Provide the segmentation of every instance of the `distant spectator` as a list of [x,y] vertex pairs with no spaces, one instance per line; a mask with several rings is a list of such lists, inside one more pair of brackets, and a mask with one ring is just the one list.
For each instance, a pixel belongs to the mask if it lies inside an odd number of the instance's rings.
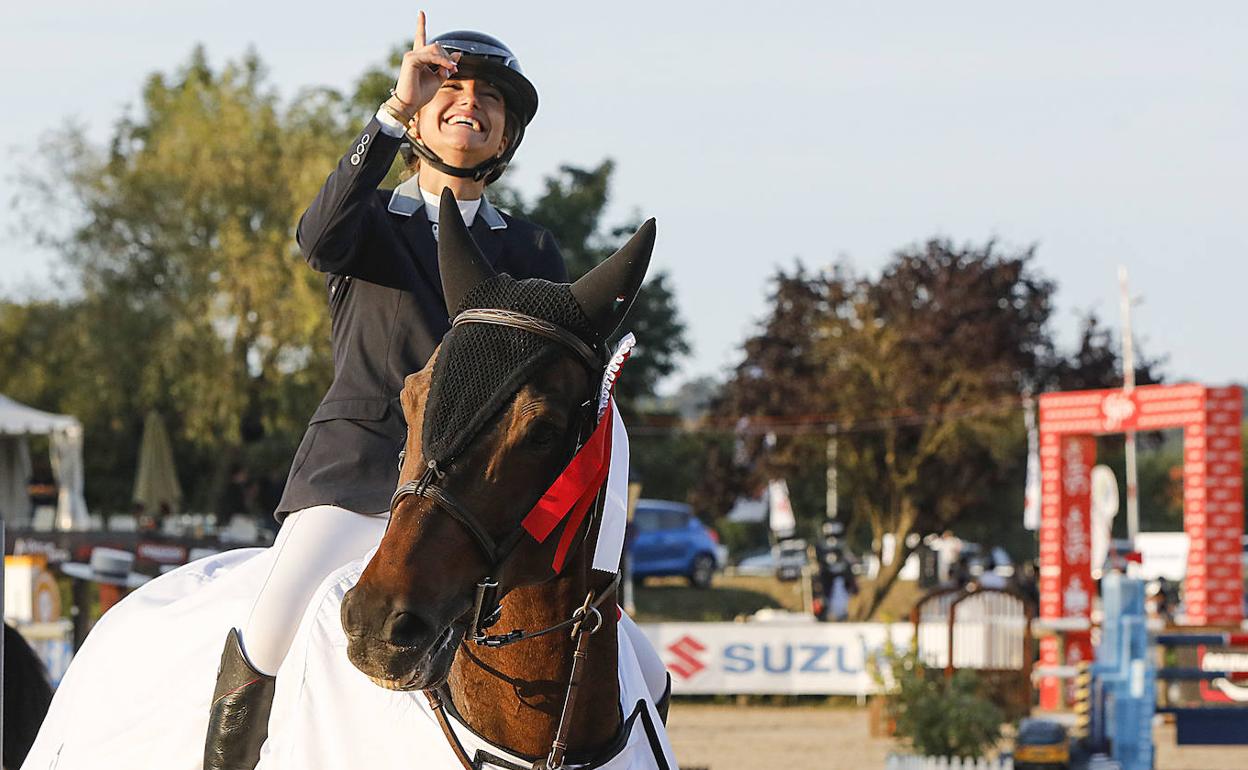
[[949,569],[948,582],[957,588],[963,588],[970,582],[972,577],[970,567],[969,560],[965,554],[960,553]]
[[839,622],[848,619],[850,599],[859,592],[851,561],[840,538],[843,533],[843,525],[837,521],[830,521],[824,524],[822,539],[816,547],[819,569],[819,580],[822,597],[820,619]]
[[995,571],[997,562],[990,549],[983,554],[983,559],[973,571],[979,573],[974,575],[975,580],[981,588],[1003,590],[1007,588],[1007,580]]
[[[965,563],[962,557],[963,541],[954,535],[951,530],[945,530],[940,537],[933,540],[931,546],[938,556],[937,570],[939,578],[941,584],[952,582],[962,586],[965,582]],[[960,563],[964,573],[963,578],[960,582],[955,579],[955,573]]]
[[1011,581],[1011,587],[1017,592],[1038,608],[1039,601],[1038,572],[1034,560],[1026,560],[1020,564],[1015,571]]
[[247,490],[250,480],[250,475],[246,467],[238,463],[233,463],[229,469],[229,477],[217,505],[218,518],[223,522],[228,522],[233,515],[240,514],[248,512]]
[[1149,591],[1151,603],[1153,604],[1156,614],[1160,618],[1168,625],[1173,625],[1175,610],[1178,603],[1177,586],[1163,576],[1159,576],[1154,587]]

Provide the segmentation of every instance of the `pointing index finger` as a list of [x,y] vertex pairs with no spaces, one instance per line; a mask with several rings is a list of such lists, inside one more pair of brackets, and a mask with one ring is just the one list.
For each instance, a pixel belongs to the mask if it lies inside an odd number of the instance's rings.
[[414,41],[413,50],[417,50],[426,46],[426,32],[425,27],[426,19],[424,11],[422,9],[418,14],[416,35]]

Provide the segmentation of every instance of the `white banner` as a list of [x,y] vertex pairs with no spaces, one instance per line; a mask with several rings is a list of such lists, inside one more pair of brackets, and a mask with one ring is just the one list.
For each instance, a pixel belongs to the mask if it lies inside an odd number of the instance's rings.
[[671,674],[674,694],[831,694],[864,696],[878,690],[868,662],[882,649],[889,634],[900,648],[909,644],[913,627],[908,623],[874,623],[756,622],[752,623],[672,623],[638,624],[656,648]]

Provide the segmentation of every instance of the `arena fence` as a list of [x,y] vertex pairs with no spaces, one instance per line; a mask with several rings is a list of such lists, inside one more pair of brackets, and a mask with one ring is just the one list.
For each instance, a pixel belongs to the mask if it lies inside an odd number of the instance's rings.
[[919,601],[911,614],[919,658],[930,668],[943,669],[949,677],[958,669],[974,669],[984,678],[995,700],[1011,718],[1025,715],[1030,710],[1033,637],[1030,625],[1035,615],[1033,605],[1020,595],[1006,590],[978,588],[973,585],[963,589],[941,589],[929,594]]

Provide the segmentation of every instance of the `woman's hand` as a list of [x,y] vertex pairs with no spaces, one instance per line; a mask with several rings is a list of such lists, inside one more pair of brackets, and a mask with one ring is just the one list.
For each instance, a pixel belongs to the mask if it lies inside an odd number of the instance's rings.
[[412,49],[404,53],[398,78],[390,104],[406,114],[412,115],[431,100],[444,81],[457,71],[457,62],[462,54],[458,52],[450,54],[438,44],[426,45],[425,14],[421,10],[418,14],[417,30]]

